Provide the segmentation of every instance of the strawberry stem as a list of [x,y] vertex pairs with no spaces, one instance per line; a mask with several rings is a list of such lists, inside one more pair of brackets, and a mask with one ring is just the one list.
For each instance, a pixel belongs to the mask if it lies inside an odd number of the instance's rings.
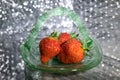
[[76,38],[80,35],[79,34],[75,34],[75,32],[74,32],[70,34],[72,38]]
[[52,37],[56,38],[57,36],[57,31],[54,30],[50,35],[50,37]]
[[89,51],[92,47],[92,46],[88,47],[85,48],[84,46],[83,48],[85,51]]
[[89,52],[88,54],[89,50],[93,47],[91,46],[89,47],[83,47],[84,51],[85,51],[85,55],[90,56]]

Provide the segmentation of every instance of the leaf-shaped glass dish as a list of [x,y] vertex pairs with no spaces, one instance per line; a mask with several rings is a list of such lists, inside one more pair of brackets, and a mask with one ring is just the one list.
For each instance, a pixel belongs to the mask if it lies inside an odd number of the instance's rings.
[[[21,45],[21,52],[22,58],[24,61],[26,65],[29,69],[31,69],[39,71],[43,71],[55,73],[64,73],[79,72],[83,72],[88,70],[94,67],[95,67],[101,62],[102,58],[102,51],[98,43],[92,38],[90,38],[86,30],[86,29],[80,20],[79,16],[73,11],[69,9],[63,7],[60,7],[53,9],[46,12],[41,16],[38,19],[38,20],[33,27],[33,28],[25,43]],[[40,57],[39,46],[38,48],[39,43],[36,40],[37,37],[42,27],[45,23],[46,21],[52,17],[54,16],[66,16],[70,18],[74,23],[78,29],[79,31],[80,36],[82,36],[81,40],[84,44],[84,47],[88,48],[89,47],[93,47],[86,53],[90,55],[88,56],[86,55],[83,61],[79,63],[75,64],[63,64],[60,62],[55,58],[54,58],[47,64],[41,64],[39,57]]]

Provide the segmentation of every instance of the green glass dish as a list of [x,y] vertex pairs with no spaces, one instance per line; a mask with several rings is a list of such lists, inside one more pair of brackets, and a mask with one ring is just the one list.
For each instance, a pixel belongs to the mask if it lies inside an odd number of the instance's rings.
[[[92,38],[89,37],[88,32],[87,32],[85,27],[82,23],[78,15],[72,10],[71,10],[63,7],[59,7],[48,11],[44,13],[43,14],[43,15],[39,17],[37,21],[33,27],[33,28],[25,43],[21,45],[21,51],[22,59],[24,60],[25,64],[27,67],[28,68],[33,70],[40,71],[56,73],[64,73],[79,72],[83,72],[93,68],[97,66],[102,60],[102,52],[101,48],[97,42],[97,41]],[[38,45],[39,45],[37,41],[36,40],[37,37],[42,27],[45,23],[46,21],[52,17],[54,16],[66,16],[70,18],[74,23],[79,30],[80,37],[81,36],[82,36],[81,40],[84,45],[85,48],[91,47],[89,51],[87,51],[85,57],[83,61],[79,63],[75,64],[64,64],[59,61],[55,58],[54,57],[51,61],[50,60],[48,64],[41,64],[41,62],[39,58],[40,56],[39,48]]]

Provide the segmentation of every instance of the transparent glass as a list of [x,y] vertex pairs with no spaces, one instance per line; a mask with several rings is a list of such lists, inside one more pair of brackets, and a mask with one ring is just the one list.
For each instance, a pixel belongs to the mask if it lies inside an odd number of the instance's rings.
[[[94,67],[95,67],[101,62],[102,58],[102,51],[98,43],[92,38],[90,38],[87,32],[85,27],[81,21],[79,17],[73,10],[63,7],[59,7],[57,8],[56,8],[49,10],[41,15],[38,19],[33,28],[27,39],[27,40],[21,47],[21,54],[24,61],[25,61],[26,67],[30,69],[30,70],[34,70],[39,72],[39,71],[55,73],[66,73],[79,72],[83,72],[88,70]],[[52,59],[46,66],[46,64],[42,64],[39,59],[40,55],[39,48],[39,42],[41,38],[37,37],[45,33],[47,32],[43,32],[42,31],[44,24],[46,24],[49,19],[55,17],[57,17],[62,16],[66,16],[64,17],[68,18],[73,21],[74,26],[75,24],[76,29],[76,33],[77,33],[81,36],[79,37],[84,44],[86,48],[91,46],[92,48],[86,53],[90,55],[88,56],[86,55],[83,61],[79,63],[75,64],[63,64],[59,62],[56,58]],[[70,27],[66,27],[66,30],[64,30],[64,28],[59,30],[59,32],[66,31]],[[58,28],[53,28],[55,29],[50,31],[52,31],[56,30],[56,32]],[[47,33],[48,32],[49,32],[50,29],[48,29]],[[41,31],[43,33],[40,33]]]

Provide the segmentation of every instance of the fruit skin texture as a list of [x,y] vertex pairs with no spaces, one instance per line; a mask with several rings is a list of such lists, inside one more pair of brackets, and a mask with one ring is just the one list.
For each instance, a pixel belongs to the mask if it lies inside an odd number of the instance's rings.
[[40,51],[41,55],[40,59],[42,63],[46,63],[51,59],[57,55],[60,51],[60,46],[59,41],[55,38],[51,37],[48,37],[44,38],[40,41],[39,46]]
[[64,32],[59,35],[59,39],[60,45],[62,44],[71,38],[71,35],[65,32]]
[[84,58],[84,50],[82,48],[82,44],[80,43],[81,42],[76,39],[69,39],[68,41],[63,44],[62,44],[60,53],[59,53],[57,57],[58,57],[58,61],[59,59],[62,63],[69,64],[81,62]]

